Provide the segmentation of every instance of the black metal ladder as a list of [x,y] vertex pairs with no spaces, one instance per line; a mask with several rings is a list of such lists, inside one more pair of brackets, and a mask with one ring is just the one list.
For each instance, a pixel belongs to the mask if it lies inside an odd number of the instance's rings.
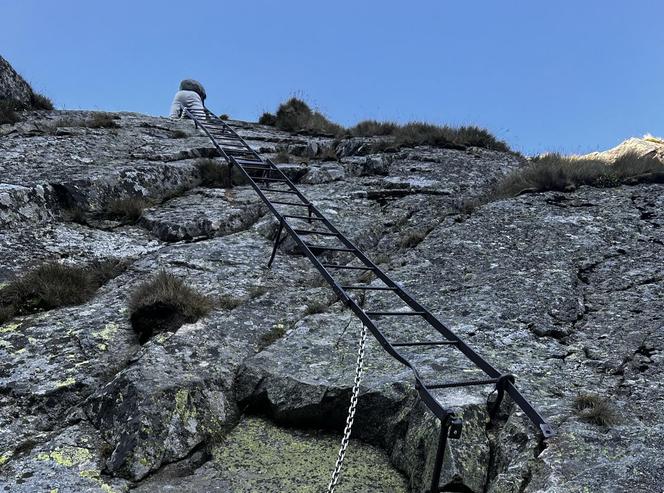
[[[520,392],[515,386],[514,375],[501,373],[477,353],[388,276],[331,223],[296,187],[286,174],[269,159],[264,159],[256,152],[227,124],[207,110],[197,111],[185,110],[186,115],[206,133],[220,154],[229,164],[229,178],[235,165],[280,223],[268,267],[272,264],[280,244],[290,235],[300,250],[312,263],[338,296],[367,327],[385,350],[398,361],[412,370],[416,388],[421,399],[441,423],[440,434],[430,489],[431,493],[439,491],[439,484],[447,438],[461,438],[462,420],[437,400],[431,391],[448,388],[475,386],[493,386],[498,394],[490,411],[491,417],[496,413],[506,393],[540,429],[544,439],[554,435],[553,429]],[[417,368],[397,349],[435,346],[455,348],[485,374],[487,378],[445,382],[425,382]],[[386,317],[417,317],[425,322],[433,334],[429,341],[393,341],[378,327],[377,321]],[[394,295],[408,308],[401,311],[366,311],[348,291],[380,291]],[[337,271],[370,272],[382,282],[381,286],[344,284],[334,276]],[[352,260],[344,263],[331,261],[325,258],[331,254],[351,255]],[[305,240],[310,236],[334,239],[336,244],[315,244]],[[296,211],[287,213],[281,207]],[[354,262],[360,265],[349,265]]]

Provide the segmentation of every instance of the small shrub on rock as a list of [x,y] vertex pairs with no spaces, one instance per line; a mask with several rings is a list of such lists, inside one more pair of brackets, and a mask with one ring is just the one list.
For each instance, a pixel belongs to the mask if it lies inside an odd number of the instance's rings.
[[154,334],[166,331],[173,332],[185,323],[193,323],[210,312],[214,306],[212,300],[184,283],[181,279],[172,274],[162,270],[152,279],[139,285],[132,293],[129,300],[130,317],[132,325],[138,335],[140,344],[147,342]]
[[574,408],[577,414],[584,420],[596,425],[607,427],[617,424],[620,420],[617,412],[614,408],[609,399],[595,394],[580,394],[575,399],[574,404]]
[[345,133],[344,128],[336,124],[329,121],[325,116],[318,112],[312,111],[305,102],[297,98],[292,98],[279,106],[276,114],[275,125],[279,129],[291,132],[304,132],[339,136]]
[[23,276],[13,281],[0,291],[0,319],[28,313],[60,307],[80,304],[90,299],[101,285],[120,274],[125,268],[124,263],[114,260],[95,262],[86,266],[74,266],[51,262],[45,263],[30,271]]

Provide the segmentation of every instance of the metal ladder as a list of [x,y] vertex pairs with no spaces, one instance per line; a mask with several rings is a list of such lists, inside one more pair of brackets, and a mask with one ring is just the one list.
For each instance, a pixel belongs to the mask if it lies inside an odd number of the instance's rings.
[[[471,348],[378,267],[327,219],[296,187],[286,174],[269,159],[264,159],[247,144],[228,124],[206,109],[199,111],[184,110],[186,115],[193,120],[196,127],[202,129],[229,166],[229,184],[232,167],[236,166],[280,223],[268,265],[271,266],[280,244],[289,236],[295,241],[300,250],[312,263],[338,296],[366,326],[388,354],[413,371],[415,387],[421,399],[441,423],[438,445],[429,492],[438,492],[447,438],[461,438],[462,420],[435,398],[432,391],[441,389],[472,386],[494,386],[497,395],[490,411],[491,418],[495,415],[506,393],[539,428],[544,439],[553,436],[555,432],[549,424],[517,389],[514,375],[501,373]],[[486,378],[459,381],[425,382],[415,366],[399,350],[403,348],[431,347],[436,346],[458,350],[480,370],[485,374]],[[387,317],[417,317],[425,321],[432,334],[429,341],[390,340],[377,325],[377,321]],[[409,309],[401,311],[367,311],[350,295],[349,291],[373,291],[395,295]],[[343,271],[371,272],[382,282],[381,286],[344,284],[332,274]],[[341,253],[353,257],[349,262],[330,262],[324,258],[331,253]],[[304,239],[312,236],[333,239],[337,245],[315,244]],[[295,209],[296,213],[286,213],[280,208]],[[308,223],[306,228],[297,224]]]

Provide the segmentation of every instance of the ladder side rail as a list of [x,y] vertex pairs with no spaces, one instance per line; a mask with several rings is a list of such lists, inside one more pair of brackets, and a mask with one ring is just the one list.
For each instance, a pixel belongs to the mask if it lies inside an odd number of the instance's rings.
[[[440,418],[449,415],[449,411],[443,409],[421,380],[415,367],[393,347],[362,309],[357,305],[309,248],[265,195],[242,166],[238,166],[259,196],[281,223],[302,250],[339,296],[368,327],[387,352],[414,372],[416,379],[416,387],[427,406]],[[386,285],[393,287],[400,298],[416,311],[423,311],[425,320],[448,340],[456,341],[455,346],[478,367],[490,376],[498,378],[503,375],[471,348],[452,331],[435,317],[369,259],[344,235],[305,197],[303,200],[311,212],[315,214],[330,231],[337,233],[339,238],[348,248],[352,248],[357,258],[373,270]],[[530,419],[539,426],[545,437],[553,434],[552,428],[510,381],[505,383],[505,390]],[[201,126],[229,163],[233,158],[225,153],[216,142],[212,136],[189,111],[185,110],[197,124]],[[226,128],[240,140],[243,145],[250,149],[256,156],[260,157],[228,124],[215,117]],[[290,179],[269,160],[266,160],[284,176],[290,186],[297,189]]]

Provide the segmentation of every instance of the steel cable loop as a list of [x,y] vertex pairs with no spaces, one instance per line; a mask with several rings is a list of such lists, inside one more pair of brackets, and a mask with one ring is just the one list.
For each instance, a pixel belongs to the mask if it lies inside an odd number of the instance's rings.
[[356,410],[360,385],[363,373],[364,360],[367,334],[367,327],[363,323],[358,350],[354,384],[352,391],[345,428],[340,448],[334,470],[329,484],[327,489],[328,493],[333,493],[339,481],[345,457],[347,447],[348,447]]

